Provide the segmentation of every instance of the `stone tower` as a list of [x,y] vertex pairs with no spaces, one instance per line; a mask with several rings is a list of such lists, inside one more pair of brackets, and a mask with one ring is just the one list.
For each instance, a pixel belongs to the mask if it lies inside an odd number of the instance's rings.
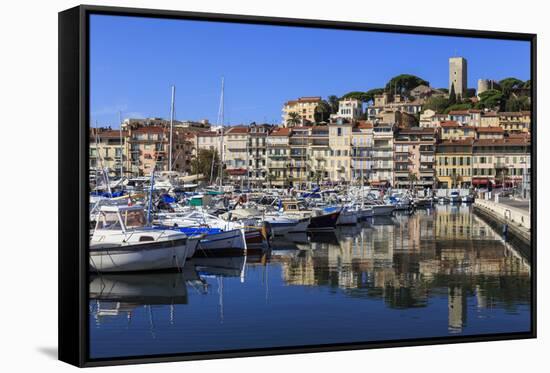
[[457,99],[466,97],[467,85],[467,62],[465,58],[461,57],[450,57],[449,60],[449,92],[450,94],[453,84]]

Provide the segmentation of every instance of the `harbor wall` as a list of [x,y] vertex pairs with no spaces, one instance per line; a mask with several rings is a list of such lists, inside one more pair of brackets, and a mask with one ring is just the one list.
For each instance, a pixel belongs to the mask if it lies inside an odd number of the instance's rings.
[[[475,201],[473,208],[474,213],[496,231],[500,233],[506,241],[515,246],[524,257],[530,262],[531,260],[531,238],[530,223],[530,218],[527,212],[490,201],[480,199]],[[510,219],[512,216],[515,220]]]
[[481,199],[476,199],[475,203],[474,205],[484,209],[494,214],[501,219],[511,224],[517,225],[518,227],[522,227],[530,231],[530,216],[529,212],[522,209],[516,208],[503,204],[489,200]]

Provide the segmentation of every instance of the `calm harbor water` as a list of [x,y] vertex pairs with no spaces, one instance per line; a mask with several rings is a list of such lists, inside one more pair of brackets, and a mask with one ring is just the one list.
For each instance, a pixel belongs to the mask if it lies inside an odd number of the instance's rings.
[[391,340],[413,338],[519,332],[530,330],[530,265],[517,248],[506,242],[466,206],[436,205],[433,209],[419,210],[412,215],[398,214],[392,217],[374,219],[357,226],[340,228],[333,234],[313,236],[299,235],[286,239],[278,239],[273,243],[271,253],[264,257],[207,258],[188,261],[182,273],[130,275],[106,275],[91,278],[89,307],[90,357],[98,358],[258,348]]

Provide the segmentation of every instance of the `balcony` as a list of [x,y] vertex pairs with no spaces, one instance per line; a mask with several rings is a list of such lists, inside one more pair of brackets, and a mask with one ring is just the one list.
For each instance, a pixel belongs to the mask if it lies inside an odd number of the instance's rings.
[[370,153],[373,158],[393,158],[393,151],[374,151]]

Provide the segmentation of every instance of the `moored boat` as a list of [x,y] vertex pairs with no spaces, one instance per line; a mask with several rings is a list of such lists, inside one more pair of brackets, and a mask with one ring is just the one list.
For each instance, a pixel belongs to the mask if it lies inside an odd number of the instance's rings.
[[200,236],[190,238],[185,233],[172,230],[154,228],[145,225],[145,218],[143,208],[139,206],[102,206],[98,212],[96,226],[90,242],[90,249],[89,262],[91,270],[97,272],[126,272],[180,269],[184,266],[186,259],[192,256],[200,240]]

